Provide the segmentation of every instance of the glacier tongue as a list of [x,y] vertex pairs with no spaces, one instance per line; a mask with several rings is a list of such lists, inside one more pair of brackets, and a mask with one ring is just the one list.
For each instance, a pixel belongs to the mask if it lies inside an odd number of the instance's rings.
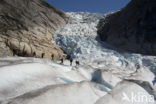
[[123,51],[121,50],[119,50],[103,42],[101,42],[97,34],[97,29],[96,27],[99,20],[99,19],[104,18],[105,18],[106,15],[99,14],[93,13],[87,13],[83,12],[75,13],[72,12],[67,14],[70,16],[68,23],[63,27],[59,30],[58,30],[54,36],[54,39],[57,45],[61,47],[64,51],[66,53],[69,55],[70,55],[76,60],[80,60],[81,64],[88,64],[103,68],[106,68],[112,64],[112,66],[126,68],[127,70],[129,69],[132,71],[136,71],[136,64],[138,64],[142,65],[142,61],[141,56],[137,55],[132,55],[127,53],[126,55],[119,53]]

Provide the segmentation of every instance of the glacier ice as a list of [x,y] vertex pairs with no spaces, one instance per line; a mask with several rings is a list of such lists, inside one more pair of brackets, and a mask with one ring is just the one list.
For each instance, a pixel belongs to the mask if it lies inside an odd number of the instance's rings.
[[[89,65],[100,67],[104,69],[111,65],[117,67],[121,67],[119,68],[130,70],[134,72],[137,70],[138,65],[145,66],[152,70],[155,74],[154,70],[156,67],[156,65],[153,65],[149,62],[151,62],[151,59],[150,59],[145,56],[143,56],[139,54],[134,54],[128,53],[122,50],[117,49],[114,47],[106,43],[100,41],[100,40],[97,34],[97,29],[96,27],[99,20],[99,19],[104,18],[105,18],[107,14],[103,15],[101,14],[82,12],[75,13],[73,12],[69,12],[71,13],[67,13],[70,17],[68,23],[54,34],[54,39],[57,45],[63,49],[65,53],[70,55],[76,60],[80,60],[81,64],[91,64]],[[152,59],[154,59],[154,55],[153,57]]]
[[104,96],[95,103],[96,104],[105,104],[103,103],[107,102],[107,104],[155,104],[155,102],[153,96],[152,96],[143,88],[138,85],[138,84],[130,82],[131,81],[121,81],[110,93]]
[[[131,102],[123,101],[122,98],[123,91],[127,96],[131,96],[131,92],[137,93],[139,91],[145,94],[145,96],[154,96],[156,99],[156,83],[154,86],[153,83],[155,78],[156,70],[156,56],[145,56],[138,54],[133,54],[125,52],[114,47],[106,43],[100,41],[96,31],[97,31],[96,27],[99,19],[104,18],[108,14],[104,15],[95,13],[79,12],[77,13],[71,12],[67,13],[70,17],[70,18],[67,24],[55,33],[54,38],[56,45],[63,49],[65,53],[71,55],[74,60],[80,60],[80,65],[76,67],[74,63],[73,66],[69,66],[69,61],[65,60],[64,64],[60,64],[47,59],[28,58],[20,57],[6,57],[0,58],[0,104],[52,104],[50,103],[59,104],[104,104],[105,102],[108,104],[132,104]],[[136,104],[143,104],[142,102],[140,103],[133,103]],[[153,103],[143,103],[146,104],[155,104]]]
[[[124,70],[117,70],[115,66],[106,70],[97,69],[89,65],[82,65],[78,67],[63,65],[56,63],[46,59],[27,58],[17,57],[7,57],[5,58],[0,58],[0,65],[0,103],[3,104],[51,104],[52,102],[56,104],[63,104],[61,103],[68,104],[70,103],[75,104],[79,104],[80,102],[83,104],[96,104],[101,104],[101,100],[106,100],[105,97],[109,95],[111,91],[116,91],[121,92],[119,91],[123,89],[127,94],[127,91],[133,91],[135,92],[141,89],[149,96],[148,92],[154,95],[153,88],[152,90],[148,89],[153,85],[151,83],[153,74],[149,70],[144,68],[136,73],[130,73]],[[142,85],[147,89],[143,89],[141,85],[133,86],[129,86],[129,84],[125,83],[125,88],[120,88],[120,84],[118,84],[125,80],[134,80],[134,82],[127,82],[136,85],[135,80],[143,81],[147,81],[151,86],[147,84],[146,86]],[[116,102],[121,102],[121,98],[116,97],[113,99],[118,101]],[[113,96],[117,96],[115,92]],[[131,89],[132,90],[128,90],[128,88]],[[109,103],[112,104],[114,103]],[[129,103],[124,103],[127,104]]]

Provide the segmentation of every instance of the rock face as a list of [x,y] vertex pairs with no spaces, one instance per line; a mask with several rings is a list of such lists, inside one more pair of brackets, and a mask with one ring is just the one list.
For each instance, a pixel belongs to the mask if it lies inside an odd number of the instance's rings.
[[129,52],[140,53],[148,55],[156,55],[156,12],[156,1],[154,0],[131,0],[131,2],[124,8],[117,12],[113,13],[109,15],[104,19],[102,19],[99,23],[97,27],[98,29],[98,33],[100,36],[102,41],[108,42],[109,43],[119,48],[129,51]]
[[1,0],[0,3],[0,56],[5,56],[12,55],[12,50],[15,49],[17,54],[22,56],[24,52],[25,52],[27,56],[32,56],[35,51],[36,53],[36,57],[41,57],[41,54],[44,53],[46,58],[51,58],[52,53],[54,55],[54,59],[56,59],[61,56],[63,52],[62,51],[61,49],[54,45],[53,41],[52,36],[56,30],[57,29],[64,25],[68,19],[68,17],[65,13],[58,9],[50,5],[46,2],[43,0]]

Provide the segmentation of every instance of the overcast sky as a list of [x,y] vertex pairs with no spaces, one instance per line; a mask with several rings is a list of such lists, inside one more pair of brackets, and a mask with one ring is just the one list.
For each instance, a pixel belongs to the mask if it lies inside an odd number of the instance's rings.
[[70,11],[77,12],[91,12],[106,13],[110,11],[115,11],[120,9],[126,6],[130,0],[45,0],[47,1],[53,5],[54,6],[58,8],[67,12],[72,12]]

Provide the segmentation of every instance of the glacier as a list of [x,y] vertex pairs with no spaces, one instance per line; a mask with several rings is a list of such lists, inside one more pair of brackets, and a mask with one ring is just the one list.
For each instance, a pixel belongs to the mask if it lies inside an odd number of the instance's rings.
[[[80,12],[71,12],[67,13],[70,17],[68,23],[60,29],[56,31],[53,42],[57,45],[63,50],[65,54],[71,55],[74,60],[73,66],[70,66],[69,60],[65,60],[63,65],[59,61],[55,62],[48,59],[33,58],[19,57],[0,57],[0,104],[66,104],[130,104],[156,104],[155,100],[156,98],[156,86],[155,82],[156,68],[156,56],[144,56],[140,54],[132,54],[116,48],[108,44],[101,41],[98,36],[96,27],[98,23],[101,18],[105,18],[107,14],[104,15],[96,13]],[[138,95],[141,93],[145,97],[151,96],[151,101],[130,101],[131,94]],[[80,61],[80,65],[76,67],[75,63],[76,59]],[[125,100],[124,97],[125,96],[129,97],[129,100]]]
[[106,17],[106,15],[109,15],[110,13],[104,15],[96,13],[78,12],[79,13],[69,12],[71,13],[67,13],[70,17],[68,23],[63,27],[59,30],[58,30],[54,36],[55,43],[64,50],[65,53],[70,55],[76,60],[80,60],[81,64],[89,64],[95,67],[95,66],[99,68],[106,68],[111,65],[115,67],[119,67],[133,72],[137,71],[138,67],[139,66],[143,66],[147,67],[154,73],[155,73],[156,65],[154,64],[156,61],[156,57],[154,56],[144,56],[140,54],[134,54],[126,52],[123,50],[118,49],[108,44],[101,41],[100,40],[97,33],[97,29],[96,27],[98,23],[99,20]]

